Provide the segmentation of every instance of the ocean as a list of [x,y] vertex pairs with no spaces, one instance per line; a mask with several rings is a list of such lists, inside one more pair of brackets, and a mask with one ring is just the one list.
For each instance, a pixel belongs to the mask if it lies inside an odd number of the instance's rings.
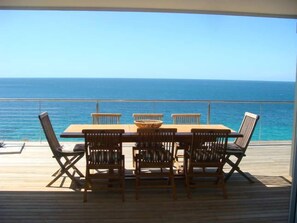
[[[96,104],[92,102],[84,102],[83,99],[114,100],[135,100],[133,101],[99,102],[99,112],[107,112],[122,113],[121,123],[133,123],[132,113],[164,113],[164,123],[172,123],[171,114],[176,113],[201,113],[201,123],[207,123],[208,101],[212,101],[210,105],[211,111],[210,124],[222,123],[236,130],[239,128],[244,112],[248,111],[261,115],[260,119],[252,140],[291,140],[293,123],[294,95],[295,82],[249,81],[208,80],[162,79],[133,79],[89,78],[4,78],[0,80],[0,140],[28,140],[35,141],[44,139],[37,116],[41,111],[48,111],[58,136],[70,123],[91,123],[90,113],[96,112]],[[49,99],[73,99],[73,101],[58,101]],[[18,98],[27,99],[27,101],[21,101],[7,100]],[[187,100],[181,103],[169,101],[171,100]],[[152,100],[148,102],[134,102],[136,100]],[[154,102],[154,100],[169,100],[165,102]],[[263,101],[270,101],[270,103],[259,103]],[[194,100],[203,100],[198,103]],[[244,101],[239,103],[233,101]]]

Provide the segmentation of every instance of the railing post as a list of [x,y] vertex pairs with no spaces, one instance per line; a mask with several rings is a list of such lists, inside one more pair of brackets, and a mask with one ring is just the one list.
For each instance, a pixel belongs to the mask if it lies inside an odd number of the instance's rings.
[[[262,131],[262,119],[260,118],[259,123],[259,141],[261,141]],[[261,118],[262,116],[262,103],[260,103],[260,116]]]
[[99,101],[97,99],[96,106],[96,113],[99,113]]
[[210,116],[211,108],[211,104],[212,103],[208,102],[208,107],[207,120],[207,124],[210,124]]
[[[42,141],[42,130],[43,132],[41,125],[39,125],[39,130],[40,144]],[[41,103],[43,103],[39,100],[38,102],[39,106],[39,115],[41,112]]]

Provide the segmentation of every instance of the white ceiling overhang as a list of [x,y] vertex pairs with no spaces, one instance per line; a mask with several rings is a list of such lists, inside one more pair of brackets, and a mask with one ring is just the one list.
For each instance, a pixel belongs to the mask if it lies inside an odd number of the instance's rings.
[[198,13],[214,14],[237,15],[266,16],[270,17],[291,18],[297,18],[297,0],[0,0],[0,9],[20,9],[57,10],[96,10],[119,11],[136,11],[143,12],[147,11],[154,12],[175,12]]

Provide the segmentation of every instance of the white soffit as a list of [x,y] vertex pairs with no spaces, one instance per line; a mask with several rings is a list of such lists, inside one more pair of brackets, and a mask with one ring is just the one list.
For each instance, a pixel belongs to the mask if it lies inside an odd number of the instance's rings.
[[297,18],[297,0],[0,0],[0,9],[21,9],[25,10],[29,9],[48,10],[95,10],[118,11],[136,11],[143,12],[147,11],[154,12],[175,12],[198,13],[215,14],[238,15],[265,16],[272,17]]

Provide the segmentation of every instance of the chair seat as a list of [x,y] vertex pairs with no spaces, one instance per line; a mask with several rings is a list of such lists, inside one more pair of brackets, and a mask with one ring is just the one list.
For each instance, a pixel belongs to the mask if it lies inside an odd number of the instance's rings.
[[234,143],[229,143],[227,146],[226,154],[227,153],[229,155],[238,154],[236,155],[240,154],[244,156],[245,156],[245,155],[242,148]]
[[76,144],[74,147],[69,145],[64,145],[58,148],[58,151],[66,154],[77,153],[83,152],[84,154],[85,150],[85,145],[83,144]]
[[156,142],[158,143],[154,142],[137,142],[135,145],[135,149],[140,148],[151,148],[149,147],[153,148],[160,149],[164,148],[162,144],[163,143]]
[[76,144],[73,149],[74,152],[81,151],[85,151],[85,144]]

